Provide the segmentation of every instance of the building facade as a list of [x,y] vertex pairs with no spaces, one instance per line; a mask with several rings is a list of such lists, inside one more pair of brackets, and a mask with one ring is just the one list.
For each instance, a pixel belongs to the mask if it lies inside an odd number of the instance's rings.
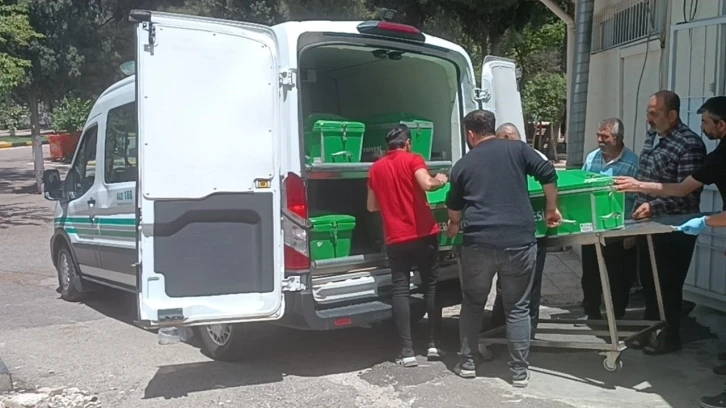
[[[606,117],[620,117],[625,124],[625,145],[637,153],[641,152],[648,127],[646,120],[647,103],[650,96],[660,89],[672,89],[681,97],[681,119],[696,132],[700,132],[700,116],[696,112],[703,102],[711,96],[726,95],[726,0],[595,0],[592,53],[590,63],[586,124],[585,155],[597,147],[596,132],[599,122]],[[726,231],[709,229],[700,236],[684,291],[685,298],[726,312]],[[721,211],[722,205],[720,197],[714,186],[707,186],[703,193],[701,211]],[[717,142],[705,140],[709,151],[715,148]]]

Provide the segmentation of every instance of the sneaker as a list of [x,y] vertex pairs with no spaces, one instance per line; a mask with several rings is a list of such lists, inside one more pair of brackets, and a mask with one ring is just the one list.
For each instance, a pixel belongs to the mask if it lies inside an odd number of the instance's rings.
[[396,360],[396,363],[404,367],[417,367],[418,363],[416,357],[413,356],[409,357],[403,357],[399,356]]
[[446,356],[446,352],[443,350],[431,344],[427,350],[427,359],[430,360],[437,360]]
[[721,394],[714,396],[701,397],[700,401],[700,408],[722,408],[726,407],[726,392],[722,392]]
[[454,368],[454,372],[462,378],[471,379],[476,377],[476,367],[474,363],[469,361],[459,362]]
[[529,372],[527,372],[525,377],[520,378],[518,379],[516,378],[512,380],[512,385],[516,388],[524,388],[528,386],[528,383],[530,376]]
[[718,353],[717,357],[719,360],[726,361],[726,352],[720,352],[722,353]]

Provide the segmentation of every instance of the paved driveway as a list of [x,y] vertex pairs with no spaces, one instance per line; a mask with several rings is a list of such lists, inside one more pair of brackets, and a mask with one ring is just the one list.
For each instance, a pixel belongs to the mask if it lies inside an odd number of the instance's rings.
[[[693,340],[682,352],[667,356],[647,358],[637,351],[627,351],[623,357],[625,368],[621,373],[607,373],[601,367],[602,358],[593,352],[563,352],[534,350],[532,357],[532,378],[529,389],[515,391],[507,382],[506,349],[496,348],[496,360],[481,367],[477,380],[462,380],[452,373],[458,341],[457,308],[447,310],[444,346],[453,353],[443,362],[423,363],[418,369],[403,369],[388,361],[395,346],[394,334],[389,326],[328,332],[307,332],[272,328],[266,348],[250,361],[235,364],[211,362],[193,345],[158,346],[155,335],[137,328],[128,323],[134,318],[134,297],[117,292],[102,291],[83,304],[71,304],[58,299],[55,274],[48,255],[52,205],[33,193],[30,148],[0,150],[0,356],[11,369],[20,387],[77,387],[98,396],[105,407],[187,407],[238,406],[261,407],[507,407],[691,407],[700,395],[721,390],[724,381],[709,373],[720,344],[691,319],[685,328]],[[545,298],[551,305],[577,299],[577,259],[564,255],[549,258]],[[578,316],[579,307],[549,307],[543,313]],[[726,326],[721,318],[706,311],[701,314],[713,325]],[[416,339],[424,342],[425,331],[418,327]]]

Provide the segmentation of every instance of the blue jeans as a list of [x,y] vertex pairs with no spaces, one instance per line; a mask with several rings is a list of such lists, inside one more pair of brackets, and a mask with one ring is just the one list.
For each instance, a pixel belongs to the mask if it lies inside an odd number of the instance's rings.
[[[540,311],[541,299],[541,287],[547,254],[547,237],[542,237],[537,240],[537,256],[534,277],[531,293],[529,306],[532,323],[532,328],[536,329]],[[497,293],[493,307],[491,319],[488,324],[484,324],[482,331],[486,331],[498,327],[505,325],[506,321],[501,292],[501,283],[497,280]]]
[[474,364],[474,353],[478,352],[478,342],[484,314],[484,308],[491,289],[494,276],[498,273],[504,309],[507,320],[507,339],[510,356],[509,366],[515,380],[526,378],[527,374],[531,331],[531,320],[529,306],[531,292],[535,274],[535,267],[537,256],[537,244],[533,243],[521,246],[502,249],[491,247],[481,247],[463,246],[461,253],[461,284],[463,297],[460,318],[461,365]]

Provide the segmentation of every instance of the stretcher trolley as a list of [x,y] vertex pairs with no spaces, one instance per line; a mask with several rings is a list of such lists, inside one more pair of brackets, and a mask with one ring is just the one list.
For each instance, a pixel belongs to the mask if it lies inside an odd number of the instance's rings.
[[[616,320],[614,310],[607,270],[601,246],[595,244],[606,313],[606,320],[587,320],[588,327],[580,329],[562,328],[538,328],[531,343],[532,347],[546,347],[568,349],[597,350],[604,356],[603,367],[608,371],[615,371],[622,368],[621,353],[627,348],[626,344],[635,339],[656,333],[666,326],[664,309],[653,243],[653,235],[674,232],[677,225],[703,214],[691,214],[687,215],[668,215],[640,221],[625,221],[622,228],[614,230],[588,232],[576,234],[548,237],[548,246],[564,247],[574,245],[588,245],[600,243],[604,245],[606,238],[610,241],[634,237],[645,236],[647,240],[648,255],[651,261],[658,308],[660,318],[656,321],[636,320]],[[605,337],[610,342],[592,341],[545,340],[535,338],[539,334],[571,335],[578,336],[587,335]],[[491,344],[506,344],[506,338],[498,337],[507,329],[503,326],[480,334],[480,350]],[[537,323],[541,326],[574,325],[582,324],[583,320],[561,319],[540,319]],[[598,326],[607,326],[607,330],[598,330]]]

